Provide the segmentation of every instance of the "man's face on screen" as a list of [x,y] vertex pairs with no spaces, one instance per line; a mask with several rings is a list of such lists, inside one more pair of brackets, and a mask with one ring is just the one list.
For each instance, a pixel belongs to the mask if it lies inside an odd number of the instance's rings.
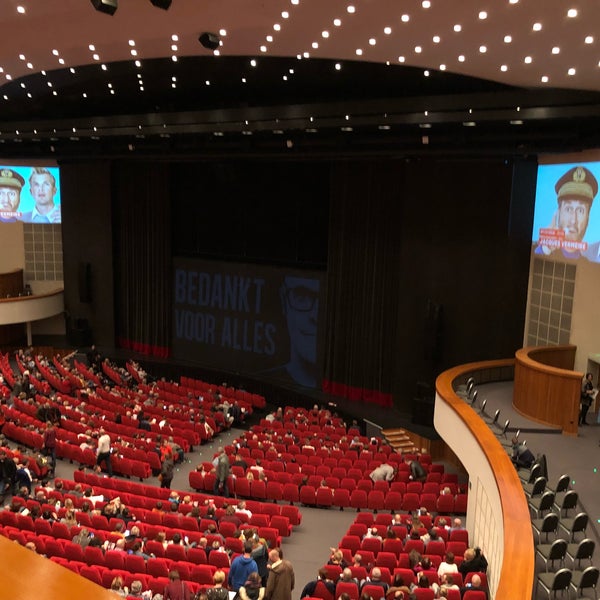
[[286,276],[284,282],[283,290],[284,294],[284,306],[290,339],[290,343],[301,358],[306,361],[312,363],[316,363],[316,345],[318,310],[319,280]]
[[35,202],[36,206],[46,206],[54,204],[54,197],[56,190],[52,176],[48,174],[35,174],[31,176],[30,182],[31,194]]
[[574,199],[567,199],[559,201],[559,210],[558,227],[564,231],[566,240],[571,241],[581,241],[585,234],[587,228],[589,216],[589,203]]
[[12,212],[17,210],[20,202],[20,190],[13,187],[7,186],[0,186],[0,211],[8,211]]

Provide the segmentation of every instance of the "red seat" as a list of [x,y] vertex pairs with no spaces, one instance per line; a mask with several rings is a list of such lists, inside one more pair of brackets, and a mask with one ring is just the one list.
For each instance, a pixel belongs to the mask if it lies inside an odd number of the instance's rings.
[[420,505],[425,508],[430,512],[437,512],[437,498],[436,494],[430,493],[421,493],[420,498]]
[[406,512],[413,512],[417,511],[420,507],[420,498],[419,494],[407,492],[402,499],[402,510]]
[[301,503],[306,505],[313,506],[316,504],[316,491],[314,487],[309,485],[305,485],[300,488],[299,499]]
[[334,506],[338,507],[342,510],[345,508],[350,506],[350,494],[347,489],[339,488],[334,489],[332,502]]
[[187,551],[187,559],[188,561],[197,565],[202,564],[207,564],[207,558],[205,550],[202,548],[194,547],[196,548],[189,548]]
[[84,555],[84,559],[87,564],[91,566],[92,565],[105,566],[105,558],[101,548],[88,545],[83,551]]
[[353,555],[359,550],[361,545],[361,541],[359,537],[354,535],[344,535],[340,541],[339,546],[341,548],[347,548],[351,551]]
[[299,495],[298,486],[293,483],[287,483],[283,485],[283,500],[284,500],[290,503],[295,503],[299,502]]
[[266,485],[264,481],[260,480],[254,480],[250,481],[250,485],[251,497],[256,499],[260,499],[262,500],[267,498],[266,489]]
[[146,563],[143,557],[138,555],[132,555],[126,554],[124,562],[125,570],[126,570],[132,573],[139,573],[146,574]]
[[485,592],[480,590],[467,590],[464,594],[462,598],[462,600],[487,600],[487,596]]
[[80,567],[79,574],[89,580],[101,586],[102,586],[102,580],[101,573],[99,567],[84,565]]
[[319,487],[316,491],[316,496],[315,500],[317,506],[324,507],[331,507],[333,504],[333,495],[334,491],[330,488]]
[[444,556],[446,552],[446,544],[442,541],[432,540],[427,543],[426,548],[426,554],[433,555]]
[[468,533],[467,529],[451,529],[449,536],[449,541],[456,541],[463,542],[468,545],[469,540]]
[[63,546],[64,550],[64,557],[70,561],[81,562],[86,562],[84,554],[83,549],[79,544],[69,541],[65,541]]
[[420,554],[424,554],[425,547],[424,542],[420,539],[416,540],[412,539],[408,539],[405,543],[404,548],[404,553],[410,553],[414,549]]
[[420,588],[418,587],[413,589],[413,593],[415,600],[434,600],[435,596],[433,589],[429,588]]
[[456,494],[455,501],[454,512],[460,514],[466,514],[467,510],[467,498],[468,498],[467,494]]
[[147,561],[146,568],[146,573],[154,577],[168,577],[169,571],[169,562],[161,558],[151,558]]
[[269,481],[266,486],[266,498],[276,502],[283,499],[283,486],[281,483],[274,481]]
[[216,551],[211,551],[208,556],[208,563],[218,569],[229,569],[230,565],[230,561],[229,556],[226,552]]
[[121,551],[116,551],[110,550],[105,553],[105,564],[107,568],[113,569],[117,569],[124,570],[124,556],[126,556],[126,553]]
[[379,567],[384,567],[389,569],[392,573],[397,566],[397,557],[395,553],[391,552],[383,551],[379,551],[376,556],[376,560],[375,564]]
[[436,503],[436,510],[438,513],[449,514],[454,513],[455,507],[455,501],[454,497],[450,494],[443,494],[438,496]]
[[165,550],[165,558],[177,561],[188,561],[187,557],[186,550],[184,546],[179,544],[168,544]]
[[368,498],[367,493],[363,490],[355,488],[351,493],[350,498],[350,506],[357,509],[359,511],[368,507]]
[[402,539],[398,539],[384,538],[383,545],[382,549],[384,552],[393,553],[397,559],[403,551],[403,543]]
[[328,589],[323,581],[319,580],[316,585],[314,590],[311,597],[322,599],[320,600],[334,600],[334,596]]
[[279,515],[272,515],[270,522],[270,527],[274,528],[278,530],[280,536],[287,537],[291,535],[292,531],[292,527],[287,516]]
[[362,540],[360,549],[360,553],[364,556],[364,551],[369,551],[373,553],[374,557],[376,557],[380,551],[382,547],[382,543],[380,539],[373,537],[369,538],[367,537]]
[[404,584],[410,587],[412,584],[416,583],[416,579],[413,569],[399,567],[394,570],[393,575],[395,577],[398,575],[402,577]]
[[367,508],[376,512],[379,510],[383,510],[385,506],[385,497],[383,491],[373,490],[368,493],[368,499]]
[[384,588],[378,585],[366,584],[361,588],[361,594],[368,597],[370,596],[373,600],[380,600],[385,597],[385,592]]
[[282,516],[287,516],[291,525],[294,526],[300,525],[302,517],[297,507],[290,505],[282,505],[280,511]]
[[349,582],[338,582],[336,586],[336,590],[335,595],[338,599],[342,593],[347,593],[351,600],[359,600],[360,595],[358,587],[355,583]]

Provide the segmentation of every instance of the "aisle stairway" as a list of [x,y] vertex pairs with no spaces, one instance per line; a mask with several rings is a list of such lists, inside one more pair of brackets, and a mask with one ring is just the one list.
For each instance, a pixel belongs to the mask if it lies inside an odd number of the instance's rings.
[[415,441],[411,440],[410,433],[401,428],[394,428],[390,429],[386,429],[382,430],[382,434],[390,446],[398,453],[409,453],[417,450],[417,446],[415,445]]

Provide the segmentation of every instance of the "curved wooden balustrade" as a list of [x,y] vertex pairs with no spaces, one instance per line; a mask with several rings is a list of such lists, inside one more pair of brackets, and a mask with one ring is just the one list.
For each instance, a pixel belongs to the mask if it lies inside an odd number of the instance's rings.
[[506,451],[488,426],[466,402],[457,396],[454,390],[457,382],[464,382],[471,374],[478,382],[477,373],[486,371],[485,381],[493,380],[490,374],[497,370],[499,374],[497,380],[506,379],[506,373],[514,363],[511,359],[461,365],[445,372],[436,379],[435,427],[467,469],[470,478],[469,503],[467,526],[472,533],[473,543],[482,547],[490,563],[490,587],[491,597],[501,600],[531,600],[534,575],[534,548],[529,509],[520,481]]
[[6,298],[0,298],[0,326],[26,323],[27,344],[31,346],[32,342],[31,322],[40,320],[56,316],[64,313],[64,290],[60,289],[47,293],[28,296],[21,296]]
[[43,557],[0,535],[0,557],[2,557],[2,589],[0,597],[15,600],[114,600],[117,596],[112,592]]
[[570,345],[544,347],[526,347],[516,351],[513,403],[515,410],[531,419],[541,423],[561,427],[563,434],[577,435],[579,407],[583,373],[573,370],[575,358],[576,346]]

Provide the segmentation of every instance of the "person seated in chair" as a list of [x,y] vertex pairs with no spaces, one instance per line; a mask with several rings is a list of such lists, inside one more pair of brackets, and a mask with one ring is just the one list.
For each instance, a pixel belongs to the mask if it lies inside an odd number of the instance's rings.
[[525,442],[519,444],[518,437],[512,437],[512,462],[518,468],[530,468],[535,461],[535,457],[531,451],[526,446]]

